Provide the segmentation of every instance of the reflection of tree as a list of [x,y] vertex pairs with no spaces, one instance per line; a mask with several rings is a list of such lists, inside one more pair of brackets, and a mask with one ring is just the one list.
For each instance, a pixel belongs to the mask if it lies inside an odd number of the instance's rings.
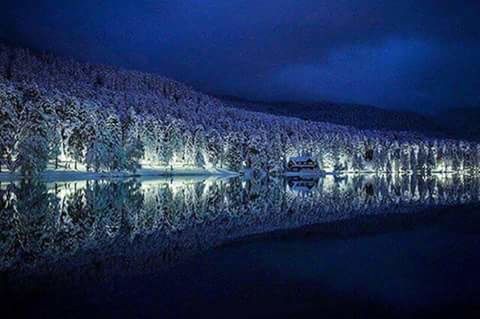
[[204,197],[204,207],[203,213],[205,216],[205,222],[210,222],[214,220],[222,213],[224,209],[223,196],[223,183],[215,183],[209,187],[207,193]]
[[135,247],[139,254],[161,254],[165,260],[175,260],[186,250],[195,250],[213,246],[227,239],[271,230],[346,219],[362,215],[411,212],[433,205],[447,205],[480,201],[480,179],[471,176],[453,175],[426,176],[406,175],[352,175],[341,179],[327,178],[318,180],[308,192],[298,191],[282,179],[258,179],[243,181],[239,178],[226,181],[189,182],[181,183],[174,181],[143,182],[135,180],[94,181],[47,184],[36,181],[27,181],[0,186],[0,269],[13,268],[17,259],[20,265],[50,263],[72,256],[80,256],[94,251],[96,258],[114,256],[117,250]]
[[45,184],[35,180],[23,180],[17,185],[15,185],[14,191],[16,200],[12,202],[14,212],[12,221],[16,232],[16,238],[18,241],[19,249],[18,253],[22,254],[25,260],[33,263],[35,254],[47,254],[51,252],[54,247],[56,231],[55,230],[55,220],[57,216],[58,206],[58,201],[55,196],[49,193]]
[[16,196],[14,191],[15,185],[11,184],[4,188],[0,187],[0,259],[0,269],[4,267],[9,267],[13,264],[18,248],[14,221]]

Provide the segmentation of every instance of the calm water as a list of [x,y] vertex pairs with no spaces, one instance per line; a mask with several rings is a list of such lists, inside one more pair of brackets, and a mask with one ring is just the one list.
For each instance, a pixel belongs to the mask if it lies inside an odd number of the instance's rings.
[[353,176],[305,180],[267,179],[262,180],[181,178],[80,181],[47,183],[33,182],[0,183],[0,288],[5,312],[12,317],[78,318],[89,317],[159,317],[163,318],[202,317],[276,318],[321,315],[328,317],[477,317],[480,310],[480,178],[455,175],[426,176]]

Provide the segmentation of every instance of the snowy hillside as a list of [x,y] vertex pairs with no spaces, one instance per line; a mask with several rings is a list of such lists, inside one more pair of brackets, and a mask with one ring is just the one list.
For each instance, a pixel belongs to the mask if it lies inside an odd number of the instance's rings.
[[96,171],[134,171],[143,166],[169,168],[173,171],[179,167],[206,168],[223,168],[236,171],[252,168],[255,172],[282,170],[288,157],[310,153],[325,171],[386,171],[390,172],[477,171],[480,163],[480,146],[471,142],[429,138],[414,133],[361,130],[350,127],[253,112],[227,107],[220,100],[195,91],[183,84],[155,75],[78,62],[49,55],[39,55],[26,50],[0,46],[0,154],[2,169],[32,175],[41,172],[47,168]]

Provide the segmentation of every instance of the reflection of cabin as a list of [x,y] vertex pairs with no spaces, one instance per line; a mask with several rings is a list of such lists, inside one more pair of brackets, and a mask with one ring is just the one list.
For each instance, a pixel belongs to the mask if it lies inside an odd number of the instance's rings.
[[287,182],[289,187],[294,191],[299,192],[308,192],[318,185],[318,178],[307,178],[291,177],[293,178],[288,178]]
[[297,172],[303,170],[313,170],[318,169],[318,165],[317,163],[312,157],[308,156],[300,156],[298,157],[294,157],[290,158],[287,164],[287,167],[289,171],[295,171]]
[[374,194],[374,188],[373,184],[369,183],[367,183],[364,188],[365,190],[366,195],[369,196],[374,196],[375,192]]

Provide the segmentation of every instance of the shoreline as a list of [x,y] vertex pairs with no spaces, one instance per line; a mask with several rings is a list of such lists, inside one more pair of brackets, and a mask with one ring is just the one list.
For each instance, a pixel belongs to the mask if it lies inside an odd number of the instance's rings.
[[[143,168],[133,172],[94,172],[70,170],[47,170],[39,174],[37,178],[42,181],[70,181],[91,179],[94,180],[108,179],[125,178],[156,177],[186,177],[190,176],[215,177],[232,177],[239,176],[239,173],[234,172],[223,169],[202,169],[198,168],[176,169],[172,170],[168,169],[150,168]],[[1,172],[0,175],[0,182],[13,182],[25,179],[32,179],[32,176],[23,176],[19,173]]]
[[[213,177],[226,178],[240,176],[250,176],[244,172],[233,172],[225,169],[213,168],[206,169],[198,168],[175,168],[172,170],[169,168],[162,168],[146,167],[139,169],[135,172],[120,171],[114,172],[92,172],[81,170],[60,170],[48,169],[35,177],[29,176],[22,176],[20,173],[0,172],[0,183],[13,182],[25,179],[31,179],[35,178],[45,182],[60,181],[95,180],[101,180],[127,178],[161,178],[192,177]],[[332,176],[335,178],[343,178],[350,175],[381,175],[386,174],[397,175],[392,173],[371,171],[355,172],[348,171],[342,172],[327,172],[323,171],[313,172],[284,172],[277,175],[277,177],[306,179]],[[438,175],[465,174],[465,172],[432,172],[426,175]],[[421,173],[406,172],[399,175],[425,175]]]

